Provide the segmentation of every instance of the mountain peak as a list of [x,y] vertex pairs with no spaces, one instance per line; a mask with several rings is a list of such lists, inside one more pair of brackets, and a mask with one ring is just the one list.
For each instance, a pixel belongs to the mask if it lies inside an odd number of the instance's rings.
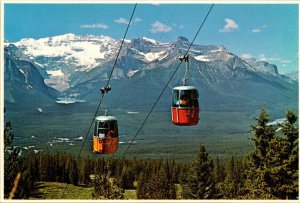
[[251,57],[242,57],[244,56],[241,57],[245,62],[250,63],[256,63],[257,62],[255,58]]
[[244,57],[243,60],[248,64],[255,68],[256,70],[257,71],[265,73],[270,73],[276,75],[280,74],[278,72],[277,66],[273,64],[271,64],[265,61],[257,60],[255,58],[251,57]]
[[186,37],[180,36],[177,38],[177,42],[189,42],[189,41]]
[[156,40],[145,37],[142,37],[143,40],[147,42],[153,43],[154,44],[158,44],[158,42]]
[[72,33],[68,33],[60,36],[64,36],[68,38],[68,37],[71,38],[75,37],[76,35]]

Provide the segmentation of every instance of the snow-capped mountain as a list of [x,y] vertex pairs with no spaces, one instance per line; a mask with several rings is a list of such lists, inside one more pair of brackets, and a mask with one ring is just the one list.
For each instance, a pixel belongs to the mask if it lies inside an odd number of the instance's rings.
[[[74,85],[71,78],[73,74],[84,72],[88,72],[95,68],[103,67],[108,63],[114,60],[121,43],[121,41],[104,36],[95,36],[91,35],[79,36],[72,34],[66,34],[64,35],[38,39],[27,38],[13,44],[25,55],[26,57],[36,65],[46,70],[48,77],[45,81],[45,83],[60,91],[63,91]],[[143,44],[142,46],[139,40],[125,40],[124,47],[127,47],[129,53],[134,54],[136,58],[146,63],[152,62],[165,56],[170,44],[163,44],[147,38],[142,38]],[[136,71],[130,69],[125,73],[118,73],[122,76],[130,75]],[[127,54],[122,52],[121,57]]]
[[38,66],[44,69],[47,73],[48,77],[45,81],[45,83],[60,91],[66,90],[69,86],[69,76],[78,71],[81,72],[88,71],[95,67],[100,65],[112,59],[117,49],[119,42],[109,37],[88,35],[84,36],[77,36],[73,34],[64,34],[66,35],[37,39],[25,39],[13,44],[17,47],[28,57],[28,59]]
[[[99,95],[99,88],[103,86],[107,80],[114,64],[116,56],[121,44],[121,40],[117,40],[106,36],[102,36],[65,34],[64,35],[38,39],[24,39],[12,44],[6,43],[6,47],[9,47],[14,56],[31,63],[37,69],[44,80],[45,84],[61,92],[69,97],[94,101]],[[232,53],[223,46],[213,46],[193,45],[189,51],[190,61],[190,82],[200,90],[201,94],[206,96],[206,105],[212,105],[224,103],[241,103],[246,102],[254,103],[267,101],[271,102],[293,100],[297,95],[297,82],[279,74],[276,66],[271,64],[253,59],[243,59]],[[157,97],[157,92],[164,86],[179,64],[178,57],[184,54],[191,43],[185,37],[179,37],[175,42],[165,43],[144,37],[139,39],[125,40],[113,73],[111,82],[116,93],[110,97],[112,102],[116,105],[126,105],[133,104],[143,106],[152,102]],[[185,68],[181,66],[172,81],[170,87],[181,84]],[[169,103],[170,90],[164,101]],[[7,56],[6,60],[14,60]],[[134,102],[131,98],[135,98]]]
[[[30,57],[30,59],[37,59],[36,63],[38,63],[39,57],[52,58],[60,58],[61,62],[70,65],[76,66],[76,71],[87,71],[96,66],[101,64],[101,63],[114,55],[117,48],[118,41],[113,39],[109,37],[88,35],[84,36],[77,36],[73,34],[64,34],[66,35],[37,39],[24,39],[14,44],[25,53],[24,54]],[[45,62],[42,62],[40,66],[45,67]]]

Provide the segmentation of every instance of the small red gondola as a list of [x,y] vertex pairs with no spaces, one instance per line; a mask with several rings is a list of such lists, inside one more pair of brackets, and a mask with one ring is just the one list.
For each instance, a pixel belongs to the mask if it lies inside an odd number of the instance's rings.
[[95,118],[95,127],[93,139],[93,153],[110,154],[117,152],[119,140],[118,135],[118,127],[117,120],[115,117],[111,116],[99,116]]
[[199,113],[198,92],[196,88],[192,86],[180,86],[173,88],[172,107],[171,106],[172,116],[172,120],[175,125],[179,125],[188,126],[197,125],[198,123],[199,117]]

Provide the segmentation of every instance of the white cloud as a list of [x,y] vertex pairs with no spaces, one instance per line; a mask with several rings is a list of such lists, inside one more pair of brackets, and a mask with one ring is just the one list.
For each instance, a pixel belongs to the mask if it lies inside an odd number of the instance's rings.
[[220,29],[219,32],[231,32],[238,29],[239,27],[238,25],[234,20],[230,19],[224,19],[226,24],[224,25],[223,29]]
[[244,54],[243,55],[242,53],[241,58],[246,59],[254,58],[253,57],[251,54],[247,53]]
[[252,29],[251,32],[256,33],[258,33],[262,31],[259,29]]
[[262,32],[263,29],[267,28],[267,25],[265,24],[263,25],[262,25],[258,27],[252,29],[251,32],[256,33]]
[[262,61],[267,61],[268,59],[264,54],[260,54],[259,56],[259,60]]
[[127,24],[130,22],[126,19],[121,17],[118,19],[114,20],[114,22],[121,24]]
[[[121,24],[127,24],[128,26],[129,20],[126,19],[122,17],[121,17],[118,19],[114,20],[114,22]],[[142,19],[138,17],[135,18],[131,21],[134,23],[142,22]]]
[[264,54],[260,54],[259,56],[259,60],[261,61],[265,61],[273,63],[279,63],[283,65],[290,64],[292,63],[292,60],[284,59],[283,59],[279,57],[268,57]]
[[151,23],[151,27],[150,32],[155,33],[162,33],[160,32],[166,33],[171,31],[172,29],[171,27],[161,23],[162,22],[156,21],[152,24]]
[[106,25],[101,23],[97,23],[95,24],[88,24],[80,25],[80,28],[97,29],[106,29],[109,27]]
[[289,64],[293,61],[289,60],[281,60],[280,63],[285,64]]

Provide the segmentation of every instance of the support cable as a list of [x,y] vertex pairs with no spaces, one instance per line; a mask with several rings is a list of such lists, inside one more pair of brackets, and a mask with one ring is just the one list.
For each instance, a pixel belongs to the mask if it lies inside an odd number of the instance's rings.
[[[135,135],[134,137],[126,149],[121,158],[125,158],[125,156],[128,151],[141,130],[144,126],[150,115],[166,89],[171,81],[178,70],[180,66],[183,62],[183,59],[176,68],[171,77],[168,81],[160,94],[154,104],[151,108],[149,112],[138,130]],[[188,53],[198,35],[203,26],[207,19],[211,11],[214,6],[214,4],[212,4],[209,10],[201,24],[193,39],[184,55],[188,55]]]
[[[121,52],[122,47],[123,45],[128,31],[137,6],[137,4],[135,4],[133,10],[128,24],[124,35],[119,49],[115,60],[106,85],[102,88],[101,89],[101,97],[95,113],[91,122],[88,130],[81,148],[77,157],[77,162],[79,159],[81,154],[87,139],[94,122],[94,120],[99,110],[103,100],[105,93],[107,93],[111,88],[109,87],[109,83],[111,79],[113,72],[117,63],[118,58]],[[67,184],[63,191],[62,198],[64,197],[68,184]]]

